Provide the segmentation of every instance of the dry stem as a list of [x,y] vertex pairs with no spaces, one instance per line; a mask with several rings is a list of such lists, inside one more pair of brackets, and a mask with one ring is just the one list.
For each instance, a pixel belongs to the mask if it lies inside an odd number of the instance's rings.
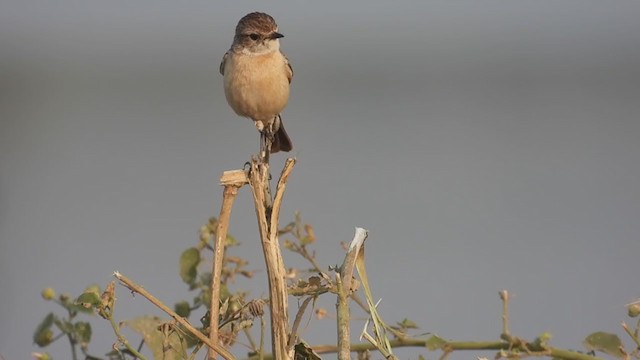
[[509,305],[510,295],[508,291],[507,290],[503,290],[499,292],[500,298],[503,304],[503,313],[502,317],[503,327],[503,335],[507,337],[511,336],[510,335],[509,324]]
[[310,301],[314,299],[314,297],[309,296],[301,304],[295,317],[291,332],[289,339],[288,345],[291,347],[295,346],[298,338],[297,334],[298,328],[301,322],[306,309]]
[[293,358],[293,348],[288,345],[288,297],[285,280],[286,273],[280,249],[278,238],[278,225],[281,202],[289,175],[295,163],[295,159],[287,159],[277,185],[275,197],[272,202],[269,186],[269,163],[254,157],[251,162],[251,169],[249,175],[249,183],[252,189],[257,218],[269,283],[272,343],[272,350],[275,358],[284,360]]
[[234,360],[233,355],[228,350],[216,343],[212,343],[204,334],[192,326],[187,320],[180,316],[144,289],[123,275],[116,271],[113,276],[120,281],[120,283],[128,288],[133,292],[138,293],[169,315],[188,330],[193,335],[208,346],[209,348],[214,350],[226,360]]
[[[210,314],[210,330],[209,339],[212,344],[217,344],[219,335],[218,327],[220,304],[221,274],[222,272],[225,247],[230,217],[234,201],[238,193],[238,189],[248,182],[246,174],[241,170],[230,171],[224,172],[220,180],[224,187],[223,196],[223,200],[217,225],[216,236],[214,247],[214,257],[212,267],[212,272]],[[216,352],[210,347],[207,359],[214,360],[217,356]]]
[[338,320],[337,324],[338,338],[338,359],[342,360],[346,360],[350,359],[350,353],[351,349],[350,342],[350,323],[349,298],[352,292],[352,282],[356,259],[363,243],[367,236],[367,230],[360,228],[356,228],[356,232],[343,262],[338,273],[336,275],[336,282],[338,290],[337,312]]
[[[514,347],[510,343],[502,341],[447,341],[440,346],[442,350],[450,353],[454,351],[495,350],[522,350],[521,358],[528,356],[521,347]],[[580,352],[549,347],[544,351],[548,351],[550,357],[559,359],[576,360],[605,360],[602,358],[593,356]],[[426,348],[428,339],[407,339],[398,339],[390,340],[390,344],[393,348],[408,347]],[[340,349],[335,345],[317,345],[311,347],[315,353],[320,354],[337,353]],[[358,352],[368,350],[377,350],[376,346],[370,343],[361,343],[357,344],[351,344],[350,352]],[[531,345],[529,349],[535,351],[540,351],[544,349]],[[274,359],[270,354],[264,356],[264,360]],[[247,360],[256,360],[258,355],[249,357]]]

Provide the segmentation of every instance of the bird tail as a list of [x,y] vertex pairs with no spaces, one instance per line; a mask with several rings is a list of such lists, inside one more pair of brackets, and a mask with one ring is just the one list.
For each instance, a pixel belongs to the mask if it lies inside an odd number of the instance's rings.
[[274,137],[271,149],[271,153],[275,153],[280,151],[287,152],[292,151],[292,143],[284,127],[281,117],[279,118],[280,122],[279,127]]

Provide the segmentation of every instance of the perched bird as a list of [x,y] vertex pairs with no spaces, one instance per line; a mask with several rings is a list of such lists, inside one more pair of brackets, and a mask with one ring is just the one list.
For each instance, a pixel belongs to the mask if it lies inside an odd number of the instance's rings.
[[227,102],[237,115],[249,118],[254,121],[256,126],[266,139],[272,141],[271,153],[282,151],[289,152],[292,148],[292,143],[285,130],[280,114],[287,105],[290,91],[290,85],[293,75],[293,71],[286,56],[281,52],[279,39],[284,36],[278,32],[277,24],[271,16],[265,13],[253,12],[240,19],[236,27],[235,34],[231,47],[224,56],[220,65],[220,72],[224,77],[224,86]]

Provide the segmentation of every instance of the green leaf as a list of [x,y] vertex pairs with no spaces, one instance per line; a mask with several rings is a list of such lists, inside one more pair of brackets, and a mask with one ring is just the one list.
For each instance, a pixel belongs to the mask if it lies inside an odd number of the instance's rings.
[[137,318],[123,322],[123,325],[127,326],[142,336],[146,345],[147,345],[153,354],[153,359],[176,360],[186,358],[186,344],[175,331],[165,334],[158,330],[159,326],[167,322],[169,320],[164,320],[157,317],[146,316],[142,316]]
[[73,334],[74,329],[73,327],[73,323],[63,318],[64,319],[55,318],[54,323],[56,326],[62,333],[67,334]]
[[36,344],[41,347],[44,347],[50,344],[53,340],[53,331],[50,329],[45,329],[37,334],[33,339]]
[[202,291],[201,294],[201,303],[208,309],[210,309],[211,305],[211,291]]
[[93,308],[100,307],[101,303],[100,295],[94,292],[85,292],[78,297],[75,302],[75,305],[79,305],[85,309],[89,309]]
[[201,295],[199,295],[193,298],[193,306],[194,308],[198,308],[203,305]]
[[76,338],[81,346],[86,349],[90,341],[91,341],[92,331],[90,323],[86,322],[78,322],[74,324],[75,334],[76,332]]
[[50,328],[53,324],[56,317],[53,313],[49,313],[37,327],[35,332],[37,333],[43,330]]
[[197,276],[197,266],[200,261],[200,253],[198,249],[193,247],[186,250],[181,254],[180,261],[180,275],[183,281],[188,284],[193,284]]
[[53,313],[49,313],[37,327],[33,335],[33,339],[34,343],[41,347],[47,346],[52,341],[53,337],[53,331],[50,329],[56,319],[55,315]]
[[433,351],[441,349],[447,342],[446,340],[436,335],[432,335],[425,343],[427,349],[431,351]]
[[65,306],[66,309],[72,312],[80,312],[86,314],[94,314],[93,308],[92,306],[86,307],[82,304],[69,304]]
[[622,343],[620,339],[617,335],[609,333],[603,332],[594,332],[586,337],[583,343],[585,347],[589,350],[600,351],[620,359],[624,358],[624,354],[620,351],[622,347]]
[[231,297],[232,295],[228,288],[226,284],[221,284],[220,289],[220,300],[223,301]]
[[210,287],[212,280],[212,276],[211,272],[207,271],[200,274],[199,279],[200,277],[199,283],[209,288],[211,288]]
[[174,305],[174,311],[180,316],[185,318],[189,317],[191,309],[190,308],[190,304],[186,301],[180,301]]
[[84,292],[92,292],[98,294],[99,294],[102,292],[99,285],[94,283],[90,285],[85,288]]

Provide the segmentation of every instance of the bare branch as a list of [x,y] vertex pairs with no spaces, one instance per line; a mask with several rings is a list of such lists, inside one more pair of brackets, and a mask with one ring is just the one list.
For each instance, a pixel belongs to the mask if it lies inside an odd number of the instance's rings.
[[[226,241],[230,217],[234,201],[238,193],[238,189],[248,182],[246,175],[243,170],[225,171],[220,180],[224,187],[223,196],[223,200],[217,225],[216,236],[214,247],[214,257],[212,267],[211,296],[210,311],[210,330],[209,339],[212,344],[217,344],[219,336],[218,321],[219,321],[220,301],[221,278]],[[212,360],[216,358],[217,354],[214,350],[210,349],[208,359]]]
[[169,315],[188,330],[193,335],[219,354],[226,360],[233,360],[235,359],[229,351],[216,343],[211,343],[209,339],[202,333],[191,325],[187,320],[180,316],[144,289],[117,271],[113,274],[120,282],[122,284],[128,288],[133,292],[138,293]]

